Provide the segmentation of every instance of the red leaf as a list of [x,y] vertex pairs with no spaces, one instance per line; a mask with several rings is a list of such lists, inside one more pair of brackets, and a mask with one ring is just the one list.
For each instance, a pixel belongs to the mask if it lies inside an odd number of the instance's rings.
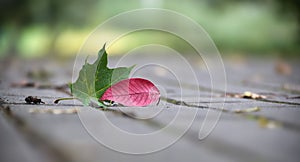
[[153,83],[148,80],[147,80],[140,78],[133,78],[129,79],[123,80],[115,84],[106,90],[104,94],[102,96],[100,100],[108,100],[116,102],[126,106],[146,106],[153,103],[157,103],[159,99],[160,95],[160,93],[158,89]]

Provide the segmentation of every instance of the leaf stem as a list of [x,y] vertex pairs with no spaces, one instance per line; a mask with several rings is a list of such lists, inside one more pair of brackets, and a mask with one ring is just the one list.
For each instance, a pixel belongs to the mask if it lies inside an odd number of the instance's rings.
[[73,100],[78,98],[72,97],[70,98],[60,98],[55,100],[54,103],[57,104],[61,101],[64,100]]

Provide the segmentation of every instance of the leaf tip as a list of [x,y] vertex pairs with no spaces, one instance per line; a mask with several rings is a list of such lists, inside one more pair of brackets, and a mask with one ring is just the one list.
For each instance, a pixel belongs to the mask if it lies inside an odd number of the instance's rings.
[[101,49],[100,49],[98,53],[98,57],[101,57],[102,54],[106,53],[105,47],[106,49],[106,42]]
[[89,56],[88,55],[85,59],[85,64],[87,64]]
[[131,66],[128,68],[131,70],[137,66],[137,64],[135,64]]
[[73,90],[72,89],[73,83],[69,82],[68,85],[69,89],[70,87],[71,93]]

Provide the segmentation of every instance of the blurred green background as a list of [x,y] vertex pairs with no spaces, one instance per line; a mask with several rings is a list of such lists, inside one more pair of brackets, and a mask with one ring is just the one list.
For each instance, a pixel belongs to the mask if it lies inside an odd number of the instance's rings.
[[[299,26],[300,22],[300,16],[298,8],[300,4],[300,0],[288,0],[284,1],[276,0],[244,0],[240,1],[234,0],[206,0],[202,1],[158,0],[133,0],[129,1],[119,0],[38,0],[0,0],[0,17],[1,21],[0,32],[0,57],[11,56],[18,56],[27,58],[48,56],[63,57],[75,56],[84,41],[93,30],[97,26],[109,18],[120,13],[134,9],[153,7],[173,10],[183,14],[191,18],[200,24],[208,33],[216,44],[222,54],[240,54],[263,55],[271,56],[278,55],[295,57],[299,55],[300,30]],[[184,52],[188,53],[190,49],[182,40],[172,35],[160,32],[155,32],[151,34],[137,32],[123,39],[122,46],[117,46],[112,51],[116,54],[122,54],[122,51],[143,44],[151,42],[164,42],[170,46],[180,47]],[[107,32],[108,35],[119,28],[115,28]]]

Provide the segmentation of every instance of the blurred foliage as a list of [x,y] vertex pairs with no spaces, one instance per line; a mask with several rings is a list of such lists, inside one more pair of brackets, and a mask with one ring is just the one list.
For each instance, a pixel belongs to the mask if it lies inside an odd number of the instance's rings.
[[[134,0],[130,1],[114,0],[87,0],[83,1],[79,0],[0,0],[0,50],[1,56],[7,55],[15,55],[24,57],[43,56],[47,54],[57,56],[64,56],[75,55],[84,41],[95,27],[110,17],[129,10],[148,7],[164,8],[176,11],[190,17],[204,27],[222,53],[240,53],[263,54],[290,54],[296,56],[299,52],[300,33],[299,31],[300,17],[297,5],[299,6],[299,0],[276,1],[268,0],[258,1],[242,0],[244,1],[230,0],[227,1],[221,0],[190,1],[184,2],[177,0]],[[111,48],[112,53],[121,53],[137,46],[149,43],[157,43],[166,45],[176,48],[181,52],[188,53],[190,49],[189,45],[181,39],[166,33],[156,31],[151,31],[142,33],[136,32],[126,36]],[[119,29],[115,27],[114,30],[107,31],[108,35]]]

